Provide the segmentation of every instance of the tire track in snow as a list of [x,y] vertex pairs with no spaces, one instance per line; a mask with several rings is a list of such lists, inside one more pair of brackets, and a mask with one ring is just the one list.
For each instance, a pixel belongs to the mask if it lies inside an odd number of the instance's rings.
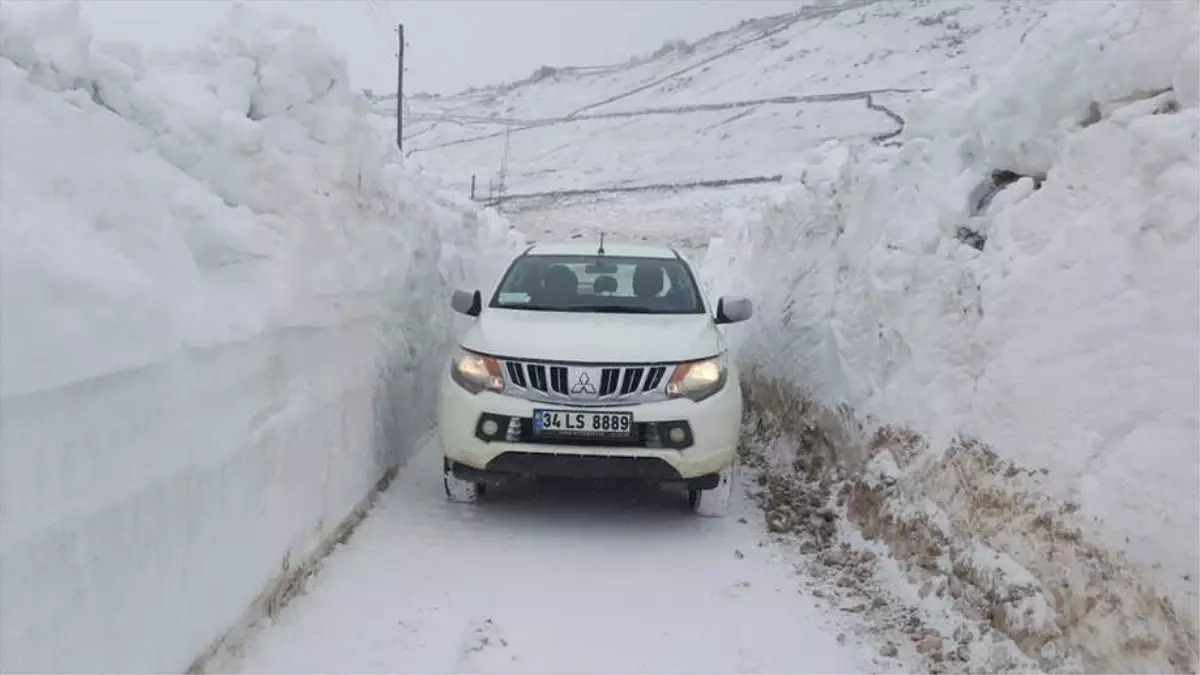
[[[466,126],[477,124],[503,125],[515,127],[510,134],[522,129],[592,120],[611,119],[670,114],[681,114],[773,105],[788,105],[866,99],[869,108],[882,111],[891,116],[896,115],[881,106],[875,106],[868,101],[872,95],[895,93],[922,93],[928,89],[880,88],[852,92],[804,95],[798,94],[723,102],[689,104],[600,113],[570,117],[527,119],[482,117],[437,113],[415,113],[409,115],[408,120],[445,122]],[[473,139],[458,139],[444,144],[421,149],[426,150],[467,142]],[[505,132],[493,132],[487,135],[472,138],[480,140],[501,135]]]
[[904,131],[906,123],[904,118],[887,107],[880,104],[875,103],[872,94],[878,92],[874,92],[866,95],[865,101],[867,108],[883,113],[897,123],[897,128],[891,132],[889,132],[875,136],[872,140],[877,143],[882,143],[898,136]]
[[[525,120],[469,117],[445,114],[420,114],[409,117],[425,116],[422,121],[446,122],[466,126],[477,124],[499,124],[512,127],[507,133],[512,134],[545,127],[594,120],[626,118],[655,115],[675,115],[772,105],[794,105],[858,100],[862,100],[869,109],[883,113],[900,124],[902,131],[904,119],[884,106],[874,103],[873,96],[883,94],[921,93],[929,90],[916,89],[884,88],[841,93],[802,95],[791,95],[716,103],[704,103],[623,111],[568,117]],[[499,131],[458,139],[410,150],[408,154],[427,152],[447,147],[502,137],[507,132]],[[428,132],[424,129],[405,138],[406,141]],[[897,131],[885,135],[890,138],[901,133]]]
[[770,183],[778,183],[782,181],[782,173],[770,176],[756,176],[725,179],[702,180],[629,186],[570,189],[534,193],[512,194],[483,200],[486,206],[493,206],[512,201],[522,200],[555,199],[586,195],[627,193],[653,191],[668,191],[701,188],[720,188],[751,184]]
[[[616,118],[652,114],[686,113],[737,108],[752,108],[733,119],[752,113],[754,107],[769,104],[863,100],[867,108],[882,113],[897,123],[895,130],[871,136],[871,142],[883,143],[896,137],[903,133],[906,121],[903,117],[886,106],[875,102],[874,96],[883,93],[916,93],[922,90],[890,89],[879,89],[859,92],[804,96],[788,96],[715,104],[700,104],[696,105],[602,114],[579,119]],[[749,184],[782,182],[782,174],[767,176],[756,176],[650,184],[642,185],[568,189],[506,195],[479,200],[489,206],[520,200],[554,199],[585,195],[627,193],[651,191],[666,191],[703,188],[722,188]],[[543,126],[555,123],[569,123],[577,120],[557,119],[535,123]],[[424,149],[428,150],[471,141],[467,139],[445,143]],[[719,126],[731,120],[726,120],[713,126]]]

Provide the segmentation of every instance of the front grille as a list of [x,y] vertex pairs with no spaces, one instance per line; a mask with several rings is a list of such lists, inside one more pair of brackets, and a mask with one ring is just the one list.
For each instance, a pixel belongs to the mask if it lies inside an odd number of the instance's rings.
[[551,364],[513,360],[503,360],[507,393],[536,401],[591,406],[647,403],[665,399],[669,371],[673,372],[675,366],[663,365],[605,365]]

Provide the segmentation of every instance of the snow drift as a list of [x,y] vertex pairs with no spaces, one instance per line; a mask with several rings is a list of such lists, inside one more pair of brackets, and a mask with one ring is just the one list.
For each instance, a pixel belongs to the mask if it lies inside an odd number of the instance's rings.
[[[707,262],[725,292],[747,292],[758,304],[754,328],[734,330],[739,356],[752,376],[751,396],[777,416],[802,403],[809,424],[841,439],[834,458],[854,485],[843,506],[866,534],[888,542],[916,580],[931,578],[968,611],[1010,638],[1042,667],[1112,672],[1194,671],[1197,666],[1198,511],[1200,312],[1199,28],[1194,2],[1062,3],[1025,41],[1012,63],[976,83],[952,82],[913,105],[902,144],[888,148],[830,143],[806,157],[771,207],[757,213],[730,213],[722,236],[713,241]],[[994,171],[1008,172],[1001,190],[979,211],[970,198]]]
[[193,50],[149,55],[127,45],[94,45],[74,3],[19,17],[0,7],[0,416],[0,671],[182,671],[235,622],[272,582],[307,559],[427,428],[433,398],[425,395],[449,336],[448,288],[490,271],[473,269],[469,256],[475,249],[515,245],[502,220],[476,214],[397,162],[390,142],[371,130],[365,99],[349,90],[344,63],[308,30],[239,11],[203,45]]

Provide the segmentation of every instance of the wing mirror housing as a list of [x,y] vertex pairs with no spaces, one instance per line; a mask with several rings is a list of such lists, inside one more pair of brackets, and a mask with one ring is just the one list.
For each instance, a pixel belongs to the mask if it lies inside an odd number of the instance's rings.
[[723,296],[718,300],[715,318],[715,323],[719,325],[737,323],[748,320],[753,314],[753,305],[749,299],[741,296]]
[[460,290],[454,290],[451,300],[451,308],[456,312],[470,316],[477,316],[481,313],[482,307],[482,299],[480,291],[476,290],[471,292]]

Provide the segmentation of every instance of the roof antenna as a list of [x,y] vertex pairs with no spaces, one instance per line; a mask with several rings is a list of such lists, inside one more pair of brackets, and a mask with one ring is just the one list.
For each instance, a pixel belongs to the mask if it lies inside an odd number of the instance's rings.
[[604,244],[604,234],[602,231],[600,234],[600,242],[598,250],[599,255],[605,255]]

